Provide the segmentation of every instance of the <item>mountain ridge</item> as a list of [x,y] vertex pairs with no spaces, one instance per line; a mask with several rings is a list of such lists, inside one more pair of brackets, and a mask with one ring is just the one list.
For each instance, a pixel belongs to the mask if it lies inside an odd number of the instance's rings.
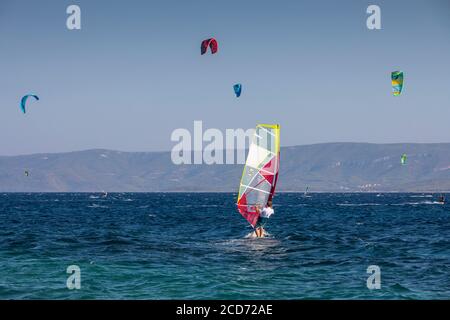
[[[140,152],[120,151],[98,148],[86,150],[57,153],[37,153],[28,155],[0,156],[0,192],[100,192],[104,190],[111,192],[236,192],[241,177],[243,165],[173,165],[168,151]],[[450,189],[450,143],[396,143],[382,144],[359,142],[331,142],[296,146],[281,147],[280,175],[278,187],[279,192],[303,192],[308,185],[311,192],[442,192]],[[408,154],[407,164],[403,166],[399,163],[402,153]],[[29,171],[29,177],[24,175],[25,170]]]

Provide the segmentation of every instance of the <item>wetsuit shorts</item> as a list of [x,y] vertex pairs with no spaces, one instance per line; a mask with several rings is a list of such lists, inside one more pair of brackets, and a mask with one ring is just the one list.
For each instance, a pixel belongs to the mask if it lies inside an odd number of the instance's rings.
[[258,220],[255,227],[257,228],[261,227],[264,227],[268,221],[269,219],[270,218],[261,217],[261,215],[258,219]]

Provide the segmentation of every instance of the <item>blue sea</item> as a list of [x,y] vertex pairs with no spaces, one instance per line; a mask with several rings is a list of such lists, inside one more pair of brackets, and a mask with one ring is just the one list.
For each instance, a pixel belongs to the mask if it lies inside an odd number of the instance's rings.
[[[437,194],[315,194],[280,193],[273,199],[275,212],[266,228],[271,236],[261,239],[245,238],[253,230],[235,209],[235,193],[114,193],[106,195],[91,193],[0,194],[0,299],[368,299],[450,299],[450,205],[437,204]],[[67,266],[77,265],[81,271],[80,290],[67,289]],[[380,267],[381,288],[369,290],[367,286],[367,269],[371,264]]]

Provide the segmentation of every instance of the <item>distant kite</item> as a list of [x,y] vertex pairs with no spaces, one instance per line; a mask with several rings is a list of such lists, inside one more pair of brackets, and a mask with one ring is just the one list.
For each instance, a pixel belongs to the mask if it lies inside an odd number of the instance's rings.
[[233,86],[234,90],[234,91],[236,95],[236,97],[240,97],[242,90],[242,85],[240,84],[236,84]]
[[27,176],[28,178],[29,174],[29,171],[26,170],[24,173],[26,177]]
[[402,71],[395,71],[391,73],[391,77],[393,94],[395,96],[399,96],[402,92],[403,86],[403,82],[404,76]]
[[36,95],[31,94],[27,95],[24,95],[26,96],[22,97],[21,101],[20,106],[21,109],[24,114],[26,113],[26,105],[28,98],[32,97],[38,101],[39,101],[39,97]]
[[211,39],[204,40],[201,44],[201,55],[204,55],[207,51],[209,46],[210,50],[211,48],[211,53],[214,54],[218,51],[218,45],[217,41],[213,38],[209,38]]

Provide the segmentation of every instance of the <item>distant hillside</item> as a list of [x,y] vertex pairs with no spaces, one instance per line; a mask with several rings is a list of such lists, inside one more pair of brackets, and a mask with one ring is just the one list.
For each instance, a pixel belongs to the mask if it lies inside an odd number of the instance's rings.
[[[242,165],[172,165],[169,152],[130,153],[106,150],[89,150],[69,153],[49,154],[38,154],[22,156],[0,157],[0,192],[98,192],[102,190],[126,192],[184,191],[236,191],[242,172]],[[379,144],[357,143],[328,143],[281,148],[281,168],[279,182],[279,191],[304,191],[307,185],[311,192],[402,191],[441,191],[450,190],[450,143],[436,144]],[[400,156],[404,153],[408,154],[408,163],[404,166],[400,165]],[[24,170],[29,170],[30,175],[26,178]]]

